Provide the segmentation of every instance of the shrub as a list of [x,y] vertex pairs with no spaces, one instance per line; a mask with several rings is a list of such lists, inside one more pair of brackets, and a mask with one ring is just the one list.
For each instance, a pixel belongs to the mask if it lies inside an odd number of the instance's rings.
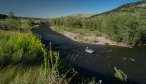
[[19,62],[28,63],[40,62],[41,61],[43,57],[43,53],[42,48],[44,49],[44,45],[42,44],[41,44],[40,40],[39,40],[34,36],[32,34],[20,33],[14,33],[10,32],[6,33],[0,32],[1,36],[0,34],[0,60],[1,60],[0,62],[4,63],[8,63],[10,62],[15,63]]
[[127,76],[122,70],[118,69],[115,67],[114,66],[115,73],[115,77],[120,80],[126,82],[127,80]]

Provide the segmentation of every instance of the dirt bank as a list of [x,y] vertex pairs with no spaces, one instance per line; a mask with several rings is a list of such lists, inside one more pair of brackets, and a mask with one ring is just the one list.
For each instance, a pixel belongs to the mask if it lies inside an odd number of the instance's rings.
[[106,45],[118,46],[125,47],[132,47],[130,46],[122,43],[118,43],[111,40],[102,36],[97,36],[91,33],[82,34],[80,33],[76,33],[68,31],[55,29],[52,27],[51,26],[52,30],[53,30],[71,39],[78,42],[86,43],[91,44]]

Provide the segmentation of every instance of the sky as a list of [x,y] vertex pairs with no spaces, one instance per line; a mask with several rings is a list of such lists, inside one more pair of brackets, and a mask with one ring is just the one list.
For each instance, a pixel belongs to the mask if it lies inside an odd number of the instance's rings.
[[0,14],[7,14],[11,11],[17,16],[37,17],[44,18],[50,18],[63,16],[67,15],[78,14],[98,14],[107,11],[111,10],[121,5],[126,3],[138,1],[136,0],[0,0]]

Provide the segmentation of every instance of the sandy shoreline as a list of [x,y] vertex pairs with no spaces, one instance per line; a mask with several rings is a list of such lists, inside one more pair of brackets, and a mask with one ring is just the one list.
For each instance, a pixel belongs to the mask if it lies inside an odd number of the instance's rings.
[[117,46],[122,47],[126,47],[133,48],[129,45],[127,45],[122,43],[118,43],[106,38],[102,36],[98,36],[90,34],[83,34],[75,33],[66,31],[62,31],[56,30],[58,31],[54,30],[55,31],[73,40],[73,41],[77,41],[78,42],[92,44],[102,45]]
[[[60,34],[62,34],[67,37],[75,41],[85,43],[92,44],[105,45],[119,46],[124,47],[130,47],[132,46],[128,45],[122,43],[118,43],[110,40],[104,37],[100,36],[101,37],[93,36],[81,36],[81,35],[70,32],[65,31]],[[77,38],[78,37],[80,38]]]

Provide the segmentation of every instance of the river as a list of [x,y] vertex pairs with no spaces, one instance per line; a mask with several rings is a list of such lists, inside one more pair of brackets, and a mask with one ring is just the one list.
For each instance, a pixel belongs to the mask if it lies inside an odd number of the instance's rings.
[[[48,25],[42,24],[44,25],[41,25],[37,28],[32,29],[33,33],[34,33],[40,36],[41,36],[42,41],[47,45],[50,41],[52,44],[52,49],[60,52],[60,58],[65,61],[68,62],[73,65],[73,66],[79,73],[80,74],[84,76],[91,77],[95,76],[97,80],[103,80],[103,84],[113,84],[116,82],[113,82],[113,78],[115,71],[114,72],[114,67],[116,67],[120,69],[127,74],[128,78],[128,84],[146,84],[146,46],[142,46],[130,48],[121,47],[111,46],[107,46],[95,45],[87,44],[76,42],[58,33],[51,30]],[[85,51],[86,47],[92,48],[95,52],[91,54],[86,52]]]

